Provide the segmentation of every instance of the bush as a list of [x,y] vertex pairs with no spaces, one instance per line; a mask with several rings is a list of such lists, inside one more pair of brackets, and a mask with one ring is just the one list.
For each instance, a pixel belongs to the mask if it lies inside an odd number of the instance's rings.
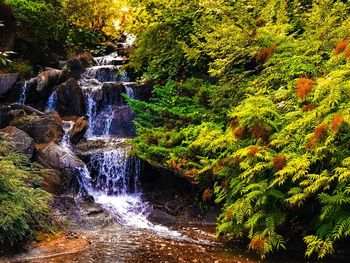
[[50,216],[50,210],[48,204],[50,199],[50,195],[40,188],[42,178],[43,170],[22,156],[15,154],[6,152],[1,144],[0,161],[0,246],[8,247],[14,245],[32,238],[35,231],[50,231],[52,226]]

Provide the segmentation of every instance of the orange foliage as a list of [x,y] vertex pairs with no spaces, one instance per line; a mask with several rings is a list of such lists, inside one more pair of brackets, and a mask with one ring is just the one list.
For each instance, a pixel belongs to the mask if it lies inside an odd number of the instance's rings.
[[312,137],[313,138],[309,139],[305,146],[307,150],[309,150],[315,146],[318,142],[318,140],[316,138]]
[[209,188],[208,188],[203,192],[202,199],[202,200],[206,202],[210,200],[211,199],[213,195],[213,191]]
[[257,61],[258,62],[263,63],[267,61],[273,54],[277,47],[276,45],[272,45],[270,46],[265,48],[261,48],[256,54],[255,57]]
[[311,111],[316,108],[316,104],[314,103],[308,103],[310,104],[305,104],[302,108],[303,111],[306,112]]
[[197,171],[194,169],[189,169],[191,170],[186,170],[184,174],[187,176],[191,177],[195,177],[197,175]]
[[325,136],[327,132],[327,127],[326,123],[323,122],[323,123],[315,127],[313,137],[310,139],[309,140],[306,145],[306,149],[309,150],[317,144],[321,138]]
[[350,58],[350,47],[349,47],[345,49],[344,56],[347,60],[348,59]]
[[323,123],[315,127],[314,133],[314,137],[317,141],[326,134],[327,130],[327,128],[326,123]]
[[233,216],[233,215],[232,211],[228,210],[230,211],[226,211],[226,218],[229,220],[231,220]]
[[234,133],[234,137],[241,140],[242,139],[243,139],[246,133],[246,129],[244,128],[238,127],[240,128],[236,128],[233,133]]
[[257,140],[260,139],[264,140],[262,141],[267,141],[269,139],[270,135],[270,129],[263,124],[256,124],[252,129],[252,137]]
[[337,55],[338,55],[344,51],[348,44],[348,40],[344,39],[343,39],[339,41],[334,51],[334,54]]
[[302,77],[302,78],[299,79],[296,86],[296,93],[299,99],[305,99],[309,94],[312,90],[314,82],[313,81],[313,80]]
[[173,160],[170,162],[170,167],[174,170],[179,173],[182,169],[182,165],[183,166],[185,165],[187,161],[183,159],[179,161]]
[[267,238],[260,237],[254,236],[256,237],[253,237],[250,243],[250,245],[249,245],[252,250],[259,252],[263,252],[264,250],[265,245],[267,240],[265,239]]
[[330,127],[333,131],[337,131],[340,128],[344,121],[343,117],[340,115],[335,115],[330,125]]
[[259,151],[259,147],[255,146],[251,146],[253,147],[250,147],[248,151],[248,155],[252,157],[256,155]]
[[287,164],[287,160],[286,160],[285,156],[281,155],[278,155],[274,157],[272,161],[273,163],[274,168],[278,171],[279,170],[283,169],[286,165]]

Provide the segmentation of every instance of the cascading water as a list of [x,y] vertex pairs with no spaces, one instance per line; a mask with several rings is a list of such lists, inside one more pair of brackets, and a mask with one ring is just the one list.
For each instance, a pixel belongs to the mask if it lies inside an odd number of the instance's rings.
[[29,89],[30,85],[32,85],[35,80],[36,82],[36,78],[32,78],[34,79],[31,79],[27,81],[25,81],[21,87],[21,90],[20,97],[17,103],[23,105],[25,105],[27,97],[28,87]]
[[47,112],[56,110],[57,98],[57,93],[55,90],[50,96],[47,103],[45,111]]
[[[147,218],[150,212],[151,207],[142,201],[139,181],[140,175],[140,160],[133,156],[127,155],[130,148],[125,145],[125,136],[117,134],[111,127],[120,120],[124,121],[123,125],[131,128],[133,116],[129,107],[121,98],[121,96],[117,91],[124,92],[131,98],[136,98],[132,85],[128,85],[129,79],[125,71],[119,72],[119,66],[115,66],[118,62],[119,58],[117,52],[107,56],[95,58],[96,66],[87,69],[79,83],[84,95],[89,128],[85,135],[88,140],[102,140],[109,146],[107,150],[100,149],[90,154],[90,162],[84,167],[79,169],[81,188],[82,192],[93,197],[94,201],[99,204],[114,215],[121,224],[141,228],[152,229],[167,235],[179,236],[179,233],[170,231],[165,227],[152,224]],[[116,84],[118,80],[123,83],[124,90]],[[111,85],[109,89],[104,88],[106,84]],[[116,96],[121,99],[109,99]]]
[[71,136],[70,134],[72,130],[74,127],[74,122],[72,121],[62,121],[62,128],[64,131],[64,133],[60,146],[64,148],[65,149],[69,150],[73,147],[72,146],[70,138]]

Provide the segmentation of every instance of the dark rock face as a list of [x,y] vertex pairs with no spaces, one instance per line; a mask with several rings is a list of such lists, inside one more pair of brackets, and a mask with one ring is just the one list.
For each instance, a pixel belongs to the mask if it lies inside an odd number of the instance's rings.
[[1,140],[5,141],[9,148],[15,152],[23,154],[30,158],[32,157],[34,149],[34,142],[32,138],[27,134],[21,130],[17,128],[12,126],[8,126],[0,131],[0,136]]
[[102,87],[102,92],[103,102],[102,100],[103,105],[116,105],[121,106],[119,105],[124,105],[125,103],[123,99],[122,94],[126,92],[125,86],[120,82],[114,83],[116,82],[110,82],[108,83],[104,83]]
[[131,83],[127,85],[131,88],[132,88],[135,94],[135,97],[139,100],[145,101],[149,101],[152,95],[153,85],[150,83],[145,82],[145,83],[136,84],[138,83]]
[[65,72],[68,77],[73,78],[77,80],[80,79],[81,76],[85,70],[85,68],[92,66],[94,63],[93,57],[88,53],[84,53],[76,56],[72,58],[65,62],[65,64],[63,68]]
[[0,27],[0,51],[2,51],[11,50],[15,39],[16,33],[17,23],[12,9],[8,6],[2,3],[0,3],[0,21],[2,21],[5,26],[4,27]]
[[0,97],[3,96],[11,90],[14,86],[18,79],[19,75],[18,73],[14,74],[6,74],[0,75]]
[[17,117],[26,115],[25,111],[23,110],[0,110],[0,128],[3,128],[9,125],[12,120]]
[[66,79],[63,71],[55,69],[47,69],[39,74],[37,77],[37,83],[36,90],[42,97],[47,98],[51,94],[53,86],[58,85],[66,81]]
[[75,79],[72,78],[64,83],[58,86],[56,90],[57,94],[57,104],[56,109],[62,116],[67,115],[72,115],[83,116],[85,111],[85,106],[83,94],[81,89]]
[[59,115],[55,112],[51,112],[40,116],[36,115],[32,115],[20,116],[11,121],[10,125],[14,126],[20,129],[28,134],[33,138],[35,143],[40,144],[44,144],[52,142],[59,142],[61,139],[63,134],[62,125],[62,121]]

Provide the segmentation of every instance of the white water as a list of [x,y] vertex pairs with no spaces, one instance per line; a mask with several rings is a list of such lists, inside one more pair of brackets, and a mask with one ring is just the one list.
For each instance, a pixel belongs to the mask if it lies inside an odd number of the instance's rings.
[[56,110],[57,98],[57,93],[55,90],[50,96],[48,100],[47,105],[45,111],[47,112]]
[[71,134],[70,134],[73,128],[75,123],[72,121],[62,121],[62,127],[64,131],[64,133],[60,146],[65,149],[70,151],[72,148],[71,138]]
[[18,103],[22,105],[25,105],[27,97],[28,89],[30,86],[31,85],[32,85],[35,80],[36,82],[36,78],[33,78],[29,80],[24,82],[21,88],[20,99],[19,97]]

